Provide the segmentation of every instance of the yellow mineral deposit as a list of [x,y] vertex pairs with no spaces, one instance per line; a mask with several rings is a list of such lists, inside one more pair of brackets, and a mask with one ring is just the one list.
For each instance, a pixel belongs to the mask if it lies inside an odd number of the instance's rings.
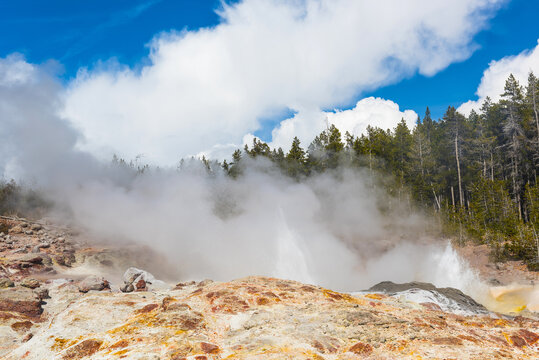
[[485,306],[493,311],[507,314],[512,313],[519,313],[526,309],[533,312],[539,311],[539,287],[536,285],[530,285],[513,284],[506,286],[491,287],[489,290],[489,297]]

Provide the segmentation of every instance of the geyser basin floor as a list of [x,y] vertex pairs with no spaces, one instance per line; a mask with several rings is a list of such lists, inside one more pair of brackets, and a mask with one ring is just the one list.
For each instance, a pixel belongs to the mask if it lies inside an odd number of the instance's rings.
[[49,285],[52,301],[58,304],[37,318],[29,318],[15,312],[3,312],[2,320],[9,314],[17,318],[2,321],[1,332],[6,335],[9,323],[27,323],[28,332],[34,336],[24,344],[13,335],[14,341],[3,341],[4,359],[113,359],[117,358],[146,359],[153,354],[158,359],[353,359],[363,358],[436,359],[447,358],[470,359],[535,359],[538,351],[539,322],[527,318],[499,319],[483,316],[462,316],[429,309],[429,305],[414,307],[395,298],[372,294],[355,297],[311,285],[271,278],[252,277],[223,283],[194,284],[163,292],[145,292],[126,294],[115,292],[96,292],[74,296],[78,292],[73,284]]

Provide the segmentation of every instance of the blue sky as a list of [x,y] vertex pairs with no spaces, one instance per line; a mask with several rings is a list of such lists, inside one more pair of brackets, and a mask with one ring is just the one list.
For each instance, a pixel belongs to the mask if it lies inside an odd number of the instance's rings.
[[[0,41],[0,57],[15,52],[23,53],[29,62],[41,63],[51,59],[57,60],[63,67],[63,78],[72,78],[80,67],[91,67],[96,61],[117,58],[120,63],[132,65],[142,62],[149,51],[145,45],[157,34],[163,31],[193,29],[216,25],[219,19],[215,12],[220,6],[220,0],[114,0],[75,1],[71,0],[27,0],[7,1],[0,1],[0,34],[4,34]],[[471,57],[460,63],[455,63],[433,77],[415,75],[396,84],[363,94],[363,96],[377,96],[393,100],[403,108],[414,110],[422,116],[427,105],[435,117],[441,117],[448,105],[457,105],[473,98],[483,71],[490,61],[509,55],[515,55],[536,45],[539,34],[539,1],[521,0],[512,0],[505,5],[490,22],[488,28],[476,35],[474,40],[478,48]],[[265,128],[272,128],[267,123]]]
[[539,34],[539,1],[531,0],[513,0],[506,4],[489,23],[489,27],[475,36],[474,40],[478,47],[471,57],[462,62],[452,64],[446,69],[432,77],[415,76],[394,85],[382,88],[370,94],[376,96],[392,99],[402,107],[412,109],[422,116],[427,104],[435,118],[441,117],[449,105],[456,106],[473,98],[482,75],[491,60],[497,60],[509,55],[516,55],[524,50],[536,47]]
[[[234,32],[227,31],[216,11],[223,8],[220,0],[96,0],[90,1],[58,0],[0,0],[0,60],[13,53],[21,53],[28,63],[41,64],[54,60],[57,77],[67,90],[74,83],[76,88],[67,101],[66,112],[85,138],[96,143],[93,149],[116,146],[128,157],[143,152],[194,154],[215,144],[228,152],[252,134],[284,147],[295,133],[307,142],[321,129],[320,118],[309,106],[326,110],[354,108],[358,100],[371,96],[391,100],[400,107],[400,112],[386,102],[366,103],[355,113],[359,120],[363,112],[371,115],[350,125],[364,127],[366,121],[378,115],[392,118],[384,123],[390,128],[403,116],[412,124],[410,109],[422,116],[429,105],[434,118],[440,118],[449,105],[458,106],[474,98],[484,72],[492,61],[536,48],[539,35],[539,1],[521,0],[499,0],[501,8],[494,7],[494,15],[485,25],[473,12],[466,21],[458,13],[448,14],[450,34],[461,36],[457,23],[480,28],[470,43],[461,39],[461,46],[475,49],[471,56],[462,61],[445,42],[444,32],[435,28],[433,35],[447,53],[449,67],[431,48],[414,58],[405,52],[409,45],[422,52],[415,39],[401,39],[398,56],[403,56],[404,65],[413,69],[412,76],[397,69],[395,77],[380,65],[393,51],[391,39],[399,35],[399,26],[409,30],[428,20],[428,12],[413,18],[413,12],[420,12],[427,2],[409,7],[380,8],[374,3],[362,2],[366,7],[361,9],[354,0],[323,0],[336,13],[320,15],[311,10],[310,18],[322,23],[320,30],[294,17],[282,19],[300,8],[299,2],[284,2],[285,11],[277,6],[280,2],[245,0],[247,4],[225,15]],[[127,77],[129,82],[116,84],[106,82],[120,73],[116,70],[95,75],[98,79],[76,78],[80,68],[96,69],[96,64],[110,59],[134,69]],[[152,64],[148,57],[148,44],[155,36],[183,30],[192,35],[191,42],[176,38],[165,41],[155,50],[164,57]],[[316,69],[304,70],[312,63],[301,53],[296,53],[294,58],[287,58],[291,50],[312,51],[305,43],[326,37],[310,55],[315,56],[314,63],[327,64],[320,75]],[[331,33],[347,15],[339,12],[336,2],[367,11],[338,32]],[[436,3],[433,7],[446,10],[450,7],[462,9],[480,4],[479,0],[456,0],[450,3]],[[105,141],[103,134],[122,132],[135,127],[130,138],[138,138],[134,145],[122,142],[112,136]],[[309,34],[307,38],[299,39],[277,32],[268,36],[265,27],[268,23],[271,27],[288,26],[292,34]],[[301,117],[280,128],[279,139],[272,134],[282,121],[295,115],[291,108],[302,109]],[[258,75],[265,72],[268,57],[275,64],[276,88],[273,79]],[[358,28],[354,24],[385,13],[388,19]],[[226,58],[204,59],[201,54],[220,55],[222,48],[237,63],[230,66]],[[420,75],[419,71],[426,68],[431,58],[436,69],[431,77]],[[130,109],[133,96],[143,99],[152,98],[151,103],[140,102],[141,109]],[[296,69],[304,84],[291,80],[287,66]],[[337,60],[348,46],[354,49],[349,60]],[[186,97],[178,103],[179,94],[167,98],[171,85]],[[366,33],[379,36],[378,45],[362,38]],[[141,77],[136,70],[146,64],[151,76]],[[167,68],[171,60],[184,65],[188,70]],[[215,30],[206,37],[194,32],[202,27]],[[122,97],[127,83],[132,84],[133,92]],[[141,140],[149,134],[155,137],[147,145]],[[167,80],[152,90],[156,78]],[[436,13],[437,21],[444,22],[445,14]],[[391,85],[379,87],[394,78],[400,79]],[[167,149],[157,150],[164,142],[171,144]],[[339,85],[349,80],[345,70],[350,73],[351,84]],[[270,53],[276,44],[281,54]],[[184,144],[184,150],[175,149],[176,144]],[[150,106],[160,111],[146,113]],[[245,29],[244,19],[253,21]],[[346,126],[346,115],[339,120]],[[203,72],[198,72],[201,60]],[[332,42],[346,42],[333,46]],[[203,145],[198,139],[207,139]]]
[[79,67],[90,66],[97,61],[115,57],[122,63],[133,64],[141,61],[148,51],[145,45],[159,32],[172,30],[195,29],[216,24],[219,19],[214,10],[221,4],[218,0],[94,0],[90,1],[72,0],[21,0],[13,1],[1,0],[0,5],[0,34],[4,34],[0,42],[0,57],[16,51],[23,54],[29,62],[38,63],[51,59],[57,60],[64,66],[64,77],[73,77]]

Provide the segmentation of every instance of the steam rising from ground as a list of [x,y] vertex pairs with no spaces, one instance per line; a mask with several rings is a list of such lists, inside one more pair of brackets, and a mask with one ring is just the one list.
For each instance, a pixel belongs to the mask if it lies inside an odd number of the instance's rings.
[[[39,189],[56,203],[55,213],[90,231],[94,236],[115,243],[130,241],[149,246],[155,251],[166,255],[175,273],[175,279],[210,278],[224,280],[250,275],[270,275],[313,283],[339,290],[358,290],[383,280],[406,281],[417,280],[428,281],[440,286],[453,286],[466,290],[472,276],[447,244],[434,242],[425,237],[425,219],[411,211],[408,202],[390,197],[373,184],[375,178],[369,173],[347,169],[337,172],[314,176],[300,183],[283,176],[267,162],[259,161],[247,164],[244,175],[234,180],[217,170],[210,174],[197,162],[182,169],[154,169],[137,176],[131,168],[101,163],[89,155],[76,150],[76,144],[81,135],[57,115],[59,106],[58,85],[46,74],[21,76],[38,70],[21,67],[22,75],[0,83],[0,149],[2,153],[0,168],[6,177],[15,177]],[[11,57],[2,66],[16,66],[22,60]]]
[[342,290],[358,290],[384,280],[404,281],[417,280],[429,281],[439,285],[464,287],[463,267],[450,246],[422,239],[424,220],[419,216],[404,210],[395,203],[394,210],[380,210],[391,199],[383,193],[377,193],[366,181],[368,174],[350,170],[334,174],[319,175],[303,183],[284,178],[266,164],[259,163],[257,168],[234,181],[222,174],[207,175],[204,170],[196,167],[181,172],[165,171],[150,173],[133,178],[128,185],[110,182],[94,181],[72,189],[65,200],[76,222],[101,238],[113,240],[130,240],[145,244],[166,255],[179,276],[184,279],[197,279],[208,278],[224,280],[251,275],[269,275],[322,285]]
[[[210,179],[204,172],[189,170],[180,173],[166,172],[143,175],[136,178],[126,187],[109,183],[95,182],[79,187],[66,199],[76,221],[96,234],[107,239],[127,239],[150,245],[159,251],[168,254],[179,274],[186,279],[207,277],[222,280],[251,275],[271,275],[324,285],[340,289],[357,289],[371,284],[369,266],[382,279],[394,278],[391,273],[402,274],[408,262],[417,264],[425,255],[420,247],[399,254],[390,250],[405,243],[413,243],[421,228],[421,219],[414,215],[391,212],[382,215],[379,202],[387,199],[374,196],[371,188],[366,186],[363,173],[348,171],[334,175],[320,175],[304,183],[297,183],[271,172],[267,166],[245,174],[236,180],[217,174]],[[382,266],[372,262],[372,258],[388,257]],[[421,273],[417,269],[407,274]],[[426,267],[422,273],[431,273]]]

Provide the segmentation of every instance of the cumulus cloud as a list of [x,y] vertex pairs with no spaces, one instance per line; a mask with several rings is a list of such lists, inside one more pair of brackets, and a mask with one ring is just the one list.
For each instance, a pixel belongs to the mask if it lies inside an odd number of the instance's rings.
[[35,74],[35,67],[31,64],[27,63],[22,55],[14,53],[10,55],[5,58],[0,58],[0,86],[5,87],[17,85],[24,84],[30,81]]
[[281,122],[279,126],[272,131],[272,147],[281,147],[287,151],[295,135],[305,144],[309,142],[328,125],[333,124],[344,133],[347,131],[354,136],[358,136],[365,133],[368,125],[376,126],[385,130],[395,128],[403,118],[409,127],[414,128],[418,114],[411,110],[399,111],[399,105],[392,101],[380,98],[368,97],[357,102],[354,108],[342,111],[337,109],[332,112],[313,112],[309,113],[301,112],[292,117]]
[[320,110],[348,105],[364,91],[397,81],[418,72],[429,77],[454,62],[467,58],[474,49],[472,38],[503,0],[477,0],[433,1],[429,0],[369,2],[349,0],[245,0],[231,5],[223,5],[220,24],[211,28],[161,34],[152,41],[147,66],[131,68],[117,64],[104,63],[96,69],[82,69],[65,94],[66,105],[63,114],[85,135],[78,147],[108,157],[115,151],[130,159],[143,152],[149,161],[169,164],[177,161],[179,157],[210,149],[216,144],[238,144],[245,134],[255,132],[266,115],[287,109],[297,112],[295,129],[324,128],[324,116],[320,117]]
[[344,132],[347,131],[356,136],[365,133],[368,125],[375,125],[383,129],[393,129],[403,118],[409,127],[414,128],[418,115],[414,111],[410,110],[400,111],[398,105],[392,101],[379,98],[369,97],[359,101],[353,109],[342,111],[337,110],[333,113],[328,113],[328,118],[329,122],[335,125]]
[[471,100],[461,105],[458,109],[461,113],[468,115],[473,110],[478,111],[487,97],[489,97],[494,101],[498,101],[504,89],[505,82],[510,74],[512,73],[521,84],[526,84],[529,72],[532,71],[536,74],[539,74],[539,39],[538,44],[534,49],[524,51],[515,56],[508,56],[496,61],[490,62],[489,67],[485,70],[476,94],[479,98],[476,100]]

